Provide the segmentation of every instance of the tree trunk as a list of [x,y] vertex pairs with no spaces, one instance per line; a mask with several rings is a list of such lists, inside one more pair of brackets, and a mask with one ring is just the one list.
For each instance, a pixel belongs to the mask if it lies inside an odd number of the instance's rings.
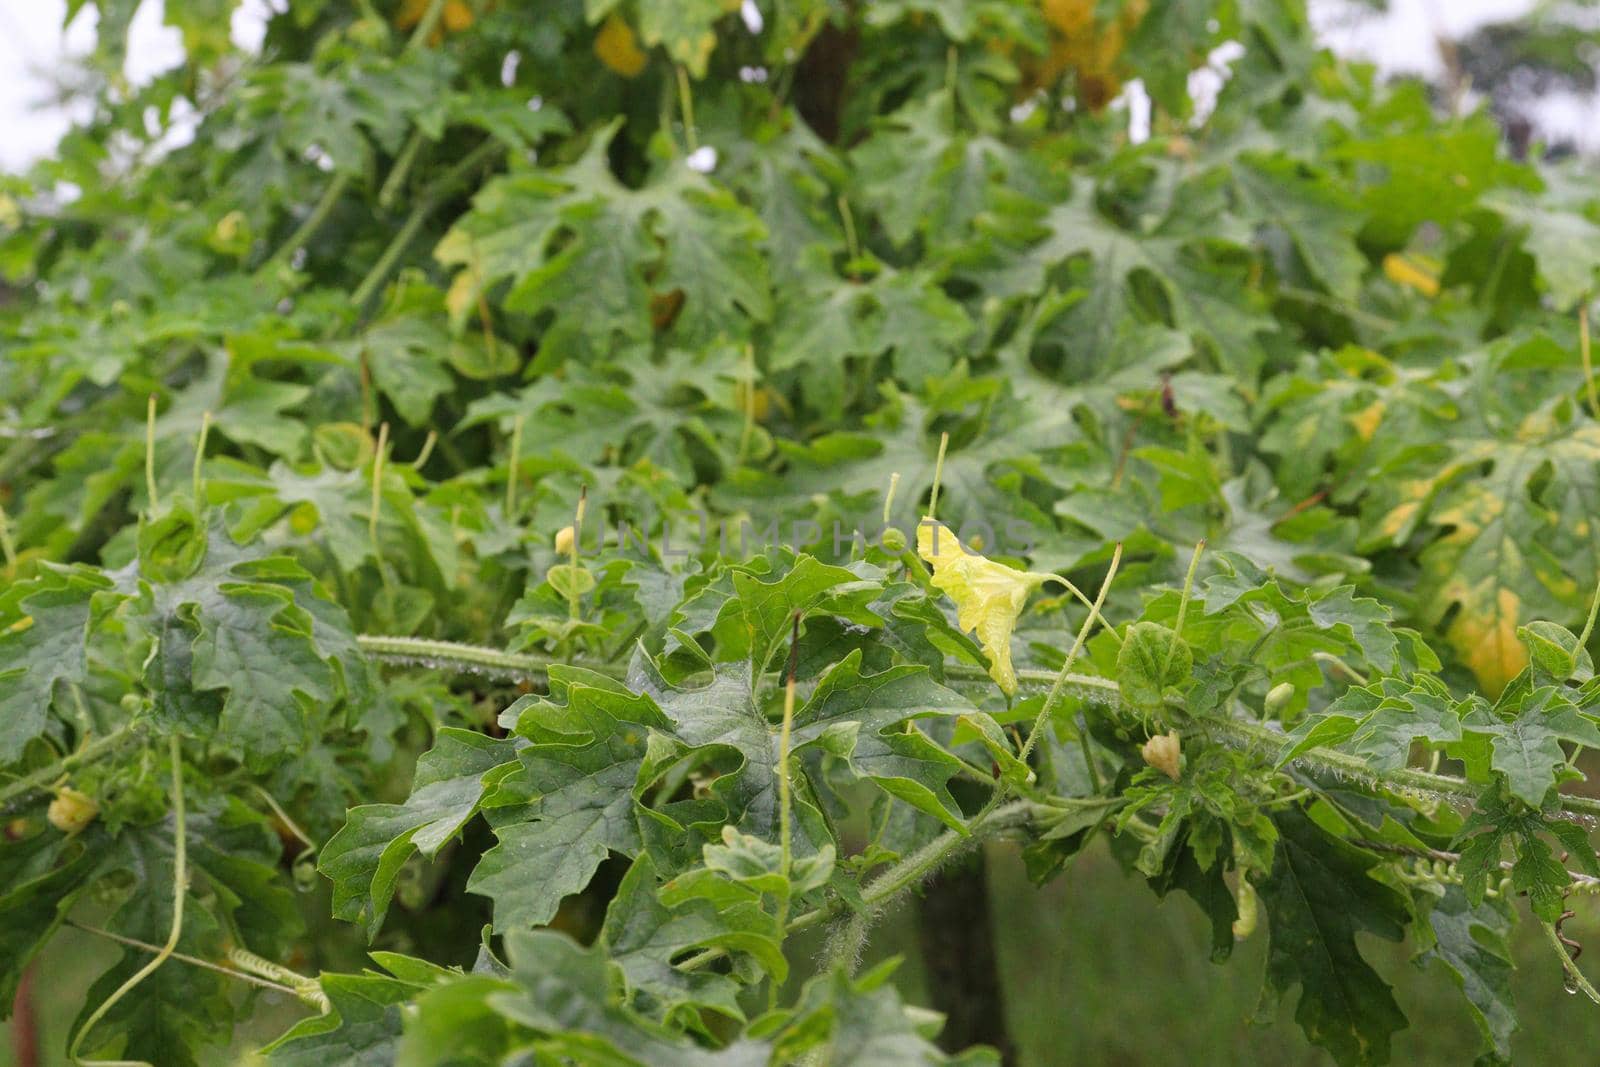
[[984,853],[980,848],[944,870],[928,883],[920,905],[919,939],[933,1007],[946,1015],[947,1022],[940,1036],[940,1046],[953,1053],[976,1043],[996,1047],[1006,1065],[1017,1062],[1005,1018],[1004,1001],[992,930]]

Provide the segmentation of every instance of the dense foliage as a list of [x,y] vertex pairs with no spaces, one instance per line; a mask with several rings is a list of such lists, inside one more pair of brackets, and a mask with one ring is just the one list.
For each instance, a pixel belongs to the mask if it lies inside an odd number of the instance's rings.
[[[857,966],[875,920],[982,837],[1014,838],[1035,880],[1070,877],[1072,857],[1099,836],[1162,895],[1181,890],[1211,919],[1218,962],[1245,936],[1271,938],[1262,1014],[1298,987],[1297,1022],[1341,1064],[1382,1063],[1405,1018],[1356,936],[1401,940],[1454,976],[1481,1030],[1485,1061],[1505,1061],[1516,1026],[1505,938],[1519,916],[1548,928],[1552,978],[1583,986],[1559,926],[1573,895],[1600,889],[1580,762],[1600,741],[1590,606],[1600,569],[1600,404],[1579,322],[1600,262],[1600,201],[1580,171],[1509,160],[1487,116],[1442,117],[1419,86],[1386,87],[1315,48],[1298,0],[884,0],[288,1],[254,56],[229,45],[226,0],[166,0],[188,61],[137,89],[117,74],[135,0],[101,0],[89,120],[29,174],[0,179],[0,543],[0,1006],[64,924],[120,942],[125,954],[88,992],[67,1054],[181,1065],[205,1059],[265,997],[299,996],[307,1017],[265,1052],[269,1063],[942,1063],[938,1019],[903,1002],[887,969]],[[1153,102],[1152,137],[1135,143],[1117,94],[1136,77]],[[813,978],[794,935],[826,931]]]

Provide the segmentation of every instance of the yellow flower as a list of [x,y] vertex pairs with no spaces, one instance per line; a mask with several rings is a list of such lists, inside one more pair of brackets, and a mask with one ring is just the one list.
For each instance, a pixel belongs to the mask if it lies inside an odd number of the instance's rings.
[[1019,571],[965,549],[954,532],[931,518],[924,517],[917,530],[918,555],[933,567],[932,585],[949,595],[958,608],[958,622],[963,631],[975,631],[990,662],[990,675],[1007,695],[1014,695],[1018,683],[1011,659],[1010,638],[1030,592],[1052,576],[1044,573]]

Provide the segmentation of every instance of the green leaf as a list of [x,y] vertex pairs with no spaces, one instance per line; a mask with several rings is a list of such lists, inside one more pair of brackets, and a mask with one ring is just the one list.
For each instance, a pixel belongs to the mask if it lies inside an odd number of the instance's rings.
[[386,804],[362,805],[350,809],[345,826],[327,842],[320,852],[319,869],[333,881],[333,916],[365,925],[370,939],[382,925],[402,864],[416,851],[431,859],[476,813],[485,792],[514,765],[516,745],[508,740],[498,740],[465,730],[443,729],[435,738],[434,747],[420,757],[410,796],[403,805]]
[[20,756],[26,744],[45,730],[58,682],[81,683],[86,679],[86,643],[94,613],[93,598],[111,588],[111,583],[87,568],[49,570],[28,581],[15,583],[0,599],[0,730],[0,764],[8,764]]
[[1419,963],[1436,959],[1449,969],[1471,1007],[1473,1019],[1484,1039],[1487,1052],[1502,1061],[1510,1063],[1512,1036],[1519,1027],[1511,987],[1513,965],[1507,939],[1512,925],[1502,909],[1491,903],[1469,904],[1461,889],[1449,886],[1427,916],[1434,943],[1419,958]]
[[792,618],[797,614],[803,615],[825,593],[843,584],[855,582],[857,577],[846,569],[825,564],[808,555],[802,555],[782,577],[768,582],[741,571],[734,571],[732,577],[738,606],[748,633],[748,651],[738,650],[735,655],[750,655],[757,669],[763,669],[790,634]]
[[1327,1050],[1340,1065],[1375,1064],[1387,1062],[1391,1035],[1407,1023],[1388,986],[1359,953],[1354,934],[1362,931],[1394,942],[1402,938],[1406,920],[1405,904],[1394,892],[1369,877],[1376,860],[1331,835],[1297,812],[1276,817],[1281,837],[1272,873],[1259,887],[1271,921],[1271,939],[1263,998],[1263,1014],[1295,983],[1303,988],[1295,1016],[1310,1041]]
[[1165,690],[1170,686],[1180,685],[1189,678],[1193,664],[1192,654],[1187,643],[1166,627],[1152,622],[1136,622],[1126,630],[1116,663],[1116,678],[1124,698],[1136,707],[1148,710],[1160,708]]
[[486,806],[499,843],[483,856],[468,882],[468,890],[493,898],[496,930],[524,928],[550,922],[563,897],[585,887],[602,861],[613,851],[632,857],[641,848],[634,793],[651,731],[671,731],[671,722],[648,696],[635,695],[610,681],[578,670],[552,671],[553,696],[558,692],[565,702],[544,701],[517,704],[506,714],[519,736],[533,742],[519,751],[520,772],[501,780],[499,793]]
[[328,1014],[301,1022],[263,1050],[269,1063],[286,1067],[312,1067],[332,1063],[391,1062],[397,1051],[402,1027],[401,1006],[416,993],[414,987],[384,976],[325,974],[319,979],[332,1007]]
[[609,906],[601,938],[611,959],[621,967],[636,1008],[652,1018],[664,1018],[684,1007],[709,1009],[738,1020],[745,1017],[738,1000],[741,985],[730,977],[707,970],[687,971],[672,965],[691,951],[712,948],[753,951],[781,981],[785,966],[780,946],[782,938],[773,918],[754,900],[731,902],[680,895],[671,906],[664,904],[658,891],[656,866],[647,854],[642,854],[630,869]]
[[1555,687],[1546,686],[1532,692],[1513,709],[1515,718],[1505,719],[1486,706],[1480,705],[1461,720],[1465,732],[1487,738],[1492,750],[1491,767],[1504,776],[1512,795],[1537,808],[1542,805],[1546,793],[1556,784],[1558,771],[1565,769],[1568,757],[1560,742],[1564,740],[1590,748],[1600,748],[1600,729],[1578,711],[1576,706]]

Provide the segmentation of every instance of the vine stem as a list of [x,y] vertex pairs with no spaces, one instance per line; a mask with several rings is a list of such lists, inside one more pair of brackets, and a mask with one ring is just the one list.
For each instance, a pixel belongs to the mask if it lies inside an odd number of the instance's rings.
[[476,167],[501,153],[505,146],[491,140],[478,145],[447,172],[420,199],[351,296],[351,303],[357,310],[363,310],[394,269],[396,264],[429,218]]
[[1562,961],[1568,981],[1587,996],[1593,1002],[1600,1006],[1600,994],[1581,972],[1553,925],[1548,922],[1541,923],[1551,945]]
[[[486,647],[412,637],[360,634],[356,642],[369,655],[399,663],[457,667],[466,672],[487,672],[518,680],[545,677],[552,666],[566,663],[551,657],[506,652]],[[1475,800],[1480,788],[1460,778],[1409,768],[1375,771],[1358,758],[1321,747],[1298,754],[1294,760],[1315,773],[1385,785],[1400,791],[1432,793]],[[1234,747],[1276,756],[1288,741],[1286,735],[1259,724],[1238,719],[1198,718],[1187,729]],[[1017,672],[1019,682],[1054,686],[1059,679],[1061,690],[1092,704],[1121,706],[1120,688],[1112,679],[1079,673],[1023,669]],[[990,682],[986,670],[969,664],[947,664],[943,670],[947,681],[982,683]],[[1566,812],[1600,817],[1600,799],[1562,793],[1560,804]],[[627,673],[619,664],[574,659],[569,665],[620,679]]]
[[[298,991],[290,986],[269,980],[250,973],[187,954],[174,951],[170,955],[171,959],[218,973],[273,991],[299,997]],[[74,920],[67,920],[67,924],[73,928],[126,946],[154,954],[162,951],[163,947]]]
[[[888,869],[864,890],[861,898],[863,906],[869,909],[882,905],[895,896],[918,885],[962,849],[971,846],[989,834],[1019,825],[1031,819],[1034,806],[1030,801],[1016,800],[979,814],[961,831],[949,830]],[[786,933],[813,927],[839,914],[848,906],[837,900],[790,919],[785,926]],[[696,970],[725,955],[727,950],[712,947],[677,965],[684,970]]]
[[296,249],[304,246],[324,224],[352,181],[350,173],[340,173],[333,178],[311,212],[262,266],[262,272],[290,256]]
[[[174,812],[174,838],[173,917],[167,940],[151,960],[127,979],[101,1003],[78,1030],[69,1048],[68,1057],[75,1063],[84,1063],[78,1053],[86,1037],[115,1004],[158,969],[174,952],[181,937],[188,880],[186,836],[186,818],[180,737],[176,733],[169,735],[169,756],[172,774],[171,798]],[[107,1066],[139,1064],[143,1067],[151,1067],[143,1061],[93,1061]]]
[[[1401,856],[1409,856],[1454,864],[1460,861],[1460,854],[1451,851],[1357,838],[1351,838],[1349,844],[1371,851]],[[1573,891],[1589,894],[1600,893],[1600,877],[1568,869],[1566,873],[1572,881]],[[1499,861],[1498,868],[1507,874],[1513,872],[1515,864],[1510,861]]]
[[28,775],[0,788],[0,810],[16,798],[48,787],[49,783],[78,767],[96,760],[120,747],[140,734],[143,728],[143,721],[134,721],[100,738],[92,740],[74,752]]

